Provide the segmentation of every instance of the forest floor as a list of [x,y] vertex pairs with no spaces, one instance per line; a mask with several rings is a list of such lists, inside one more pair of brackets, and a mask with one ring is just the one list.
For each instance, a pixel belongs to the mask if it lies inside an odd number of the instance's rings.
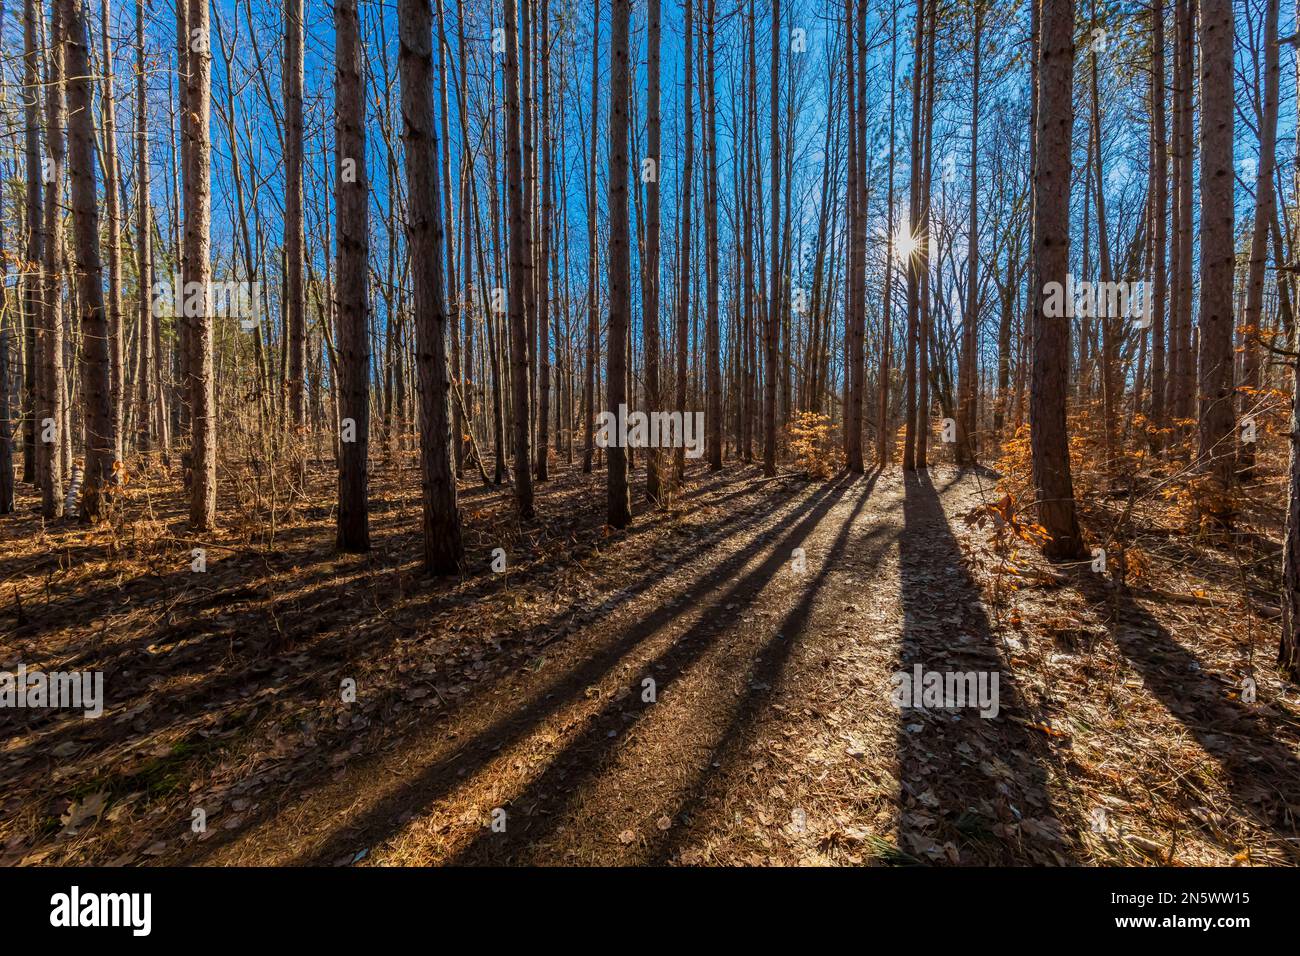
[[[430,580],[419,575],[418,475],[410,458],[374,469],[370,554],[340,555],[333,550],[332,474],[313,469],[314,498],[277,511],[274,531],[248,507],[254,479],[222,475],[224,528],[194,542],[174,475],[140,474],[127,488],[119,520],[98,529],[41,520],[25,484],[18,515],[0,521],[0,669],[103,671],[106,705],[98,720],[67,711],[0,710],[0,864],[438,864],[1293,864],[1300,862],[1300,696],[1275,678],[1276,509],[1263,504],[1243,522],[1255,529],[1251,554],[1174,526],[1157,506],[1135,516],[1130,558],[1139,580],[1119,590],[1084,563],[1051,566],[998,545],[996,477],[941,467],[908,476],[896,469],[820,482],[739,465],[715,474],[692,462],[684,494],[665,511],[648,511],[636,493],[636,522],[624,533],[603,527],[604,475],[561,464],[537,492],[538,522],[519,526],[509,490],[462,484],[468,570],[459,580]],[[998,672],[1000,713],[895,707],[893,674],[923,669]],[[1084,498],[1090,528],[1117,504]],[[206,548],[206,572],[192,571],[192,548]],[[1242,676],[1254,676],[1257,700],[1242,700]],[[505,549],[506,570],[492,571],[493,548]]]

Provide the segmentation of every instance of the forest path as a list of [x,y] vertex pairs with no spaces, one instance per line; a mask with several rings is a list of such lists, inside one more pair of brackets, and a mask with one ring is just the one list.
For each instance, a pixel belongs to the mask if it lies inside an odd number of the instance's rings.
[[[785,502],[682,561],[668,562],[655,585],[614,605],[608,615],[562,639],[459,709],[282,803],[257,825],[198,856],[201,862],[231,864],[645,864],[662,863],[1069,862],[1077,851],[1079,817],[1051,804],[1057,768],[1050,744],[1020,709],[1016,688],[950,525],[981,499],[975,477],[903,475],[895,471],[803,486]],[[1000,713],[983,720],[976,710],[900,710],[891,701],[895,672],[924,670],[1000,671]]]

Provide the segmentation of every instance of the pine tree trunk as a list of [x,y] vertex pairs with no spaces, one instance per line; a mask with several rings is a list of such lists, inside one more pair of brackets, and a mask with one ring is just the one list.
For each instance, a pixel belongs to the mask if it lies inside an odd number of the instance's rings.
[[958,466],[965,468],[974,465],[976,458],[976,419],[978,298],[978,161],[981,43],[983,20],[983,9],[980,0],[974,0],[974,25],[972,37],[973,57],[971,90],[972,100],[968,241],[967,250],[967,301],[963,320],[959,366],[958,407],[955,450]]
[[102,97],[103,140],[108,286],[107,312],[109,335],[111,411],[115,444],[115,461],[123,458],[125,390],[124,385],[124,336],[122,298],[121,234],[122,212],[122,187],[118,148],[112,47],[110,37],[111,0],[101,0],[102,28]]
[[1168,279],[1167,267],[1167,237],[1168,175],[1166,118],[1164,0],[1154,0],[1152,14],[1152,100],[1151,104],[1154,178],[1152,223],[1153,267],[1151,350],[1151,394],[1150,409],[1151,449],[1158,452],[1164,443],[1159,430],[1166,428],[1166,361],[1166,310]]
[[937,0],[930,0],[928,14],[923,124],[924,151],[921,163],[921,232],[919,237],[920,277],[918,345],[917,430],[915,459],[917,469],[928,469],[928,445],[931,423],[931,355],[933,348],[933,318],[931,248],[931,204],[934,97],[936,72]]
[[588,267],[587,316],[583,405],[584,413],[584,442],[583,473],[591,473],[594,450],[595,388],[595,367],[597,359],[598,309],[597,202],[597,156],[599,104],[599,48],[600,0],[595,0],[595,10],[593,19],[590,124],[588,148],[587,215]]
[[896,138],[895,134],[897,70],[897,7],[891,9],[889,134],[888,161],[889,174],[887,193],[885,268],[885,284],[883,298],[881,349],[878,377],[877,438],[877,466],[882,469],[890,462],[892,437],[889,409],[892,355],[892,320],[895,247],[894,223]]
[[1201,99],[1201,169],[1199,230],[1201,239],[1198,367],[1199,420],[1198,455],[1200,466],[1217,484],[1215,499],[1203,510],[1220,523],[1230,522],[1230,503],[1225,499],[1234,481],[1234,431],[1233,334],[1235,325],[1233,311],[1234,265],[1233,204],[1234,38],[1232,0],[1200,0]]
[[[473,437],[475,425],[479,420],[474,369],[475,345],[474,324],[471,226],[477,212],[474,196],[474,160],[472,152],[466,148],[461,149],[461,184],[460,217],[462,270],[459,308],[453,318],[458,325],[463,324],[464,338],[460,367],[454,372],[460,379],[458,386],[466,406],[465,413],[469,420],[465,424],[466,432]],[[457,103],[462,142],[469,142],[467,106],[468,64],[465,35],[464,0],[457,0],[457,37],[460,68]],[[476,456],[481,474],[485,473],[476,447]],[[457,433],[454,437],[459,449],[461,439]],[[480,424],[479,435],[484,434]]]
[[[304,34],[304,0],[285,0],[284,22],[285,190],[284,242],[286,299],[284,307],[288,329],[288,399],[289,423],[295,431],[295,443],[305,440],[305,370],[307,355],[306,330],[306,295],[303,274],[304,246],[303,175],[304,165],[303,132]],[[305,476],[305,447],[296,456],[297,479],[300,484]]]
[[144,45],[144,0],[136,0],[136,150],[137,172],[136,191],[137,219],[136,242],[139,301],[137,314],[140,358],[138,369],[137,449],[146,454],[153,450],[153,420],[154,410],[153,389],[158,385],[153,380],[155,325],[153,306],[152,221],[150,199],[150,178],[146,68]]
[[[662,410],[660,374],[661,347],[660,338],[660,312],[661,276],[660,253],[661,215],[659,182],[661,130],[660,106],[661,84],[661,17],[660,0],[647,0],[647,158],[653,165],[653,175],[647,180],[644,171],[645,190],[644,257],[642,265],[642,300],[645,396],[646,406],[653,412]],[[653,447],[646,450],[646,498],[657,503],[661,496],[661,453]]]
[[[1275,205],[1274,186],[1276,139],[1279,104],[1280,65],[1278,37],[1279,0],[1266,0],[1264,35],[1264,92],[1259,127],[1260,141],[1255,190],[1255,206],[1246,289],[1245,309],[1242,323],[1245,328],[1243,371],[1242,417],[1249,416],[1258,401],[1256,394],[1260,386],[1260,326],[1263,319],[1263,304],[1270,224]],[[1255,443],[1243,441],[1238,455],[1241,478],[1248,480],[1253,477],[1255,461]]]
[[921,164],[923,149],[921,140],[922,98],[922,71],[924,67],[924,0],[917,0],[916,21],[913,46],[910,153],[908,243],[913,247],[907,255],[905,368],[904,373],[904,409],[905,429],[902,467],[906,472],[917,468],[916,450],[918,418],[917,397],[921,254],[922,229]]
[[63,258],[63,218],[60,211],[65,155],[64,57],[65,53],[63,0],[53,0],[51,5],[46,76],[46,115],[48,166],[43,168],[45,186],[43,244],[42,325],[38,332],[41,378],[36,414],[38,430],[38,478],[42,494],[42,515],[48,519],[63,515],[63,478],[65,470],[66,412],[65,404],[64,323],[62,312]]
[[707,100],[705,134],[707,196],[705,209],[707,286],[706,343],[706,383],[707,453],[710,469],[721,470],[723,451],[723,424],[721,348],[719,325],[718,276],[718,225],[717,218],[718,196],[716,80],[715,71],[715,42],[716,0],[706,0],[706,73],[703,81]]
[[[184,185],[191,179],[190,165],[191,139],[189,128],[191,120],[188,105],[188,77],[190,70],[189,0],[174,0],[176,12],[177,41],[176,56],[177,101],[175,111],[177,140],[180,148],[173,155],[175,174],[174,178],[176,263],[183,287],[189,281],[190,271],[186,263],[188,252],[184,228],[185,211],[190,207]],[[176,403],[177,431],[188,438],[191,431],[190,369],[192,352],[190,343],[192,320],[185,313],[182,303],[178,303],[175,311],[176,343],[174,351],[174,386],[178,399]],[[187,449],[182,455],[184,478],[187,488],[191,479],[191,452]]]
[[536,454],[536,476],[538,481],[547,480],[550,448],[549,427],[552,367],[551,360],[551,302],[553,294],[550,285],[550,268],[553,249],[552,222],[553,215],[551,122],[550,111],[550,0],[540,0],[542,7],[541,28],[538,39],[542,50],[541,61],[542,104],[539,123],[541,144],[539,244],[536,277],[538,295],[537,299],[538,401]]
[[[692,192],[694,173],[694,129],[695,119],[693,97],[693,9],[695,0],[684,0],[684,115],[683,122],[684,142],[680,191],[681,195],[681,212],[679,226],[679,253],[675,343],[676,353],[676,408],[681,414],[684,423],[688,405],[687,358],[691,284]],[[679,488],[684,476],[685,448],[680,435],[676,438],[673,459],[673,482]]]
[[853,0],[845,0],[845,72],[848,134],[847,191],[848,196],[847,279],[845,321],[848,403],[844,413],[844,446],[848,469],[855,473],[863,473],[862,429],[864,356],[864,313],[863,262],[859,224],[866,214],[860,205],[862,191],[859,182],[859,153],[866,145],[860,142],[861,130],[866,126],[859,118],[865,111],[865,104],[860,102],[857,91],[858,60]]
[[1186,414],[1181,406],[1179,392],[1183,378],[1182,367],[1186,359],[1182,348],[1183,288],[1183,209],[1184,123],[1183,64],[1184,0],[1172,0],[1174,25],[1172,76],[1171,171],[1172,175],[1170,248],[1169,252],[1170,300],[1167,334],[1167,363],[1165,410],[1176,435],[1180,429],[1178,420]]
[[337,260],[338,385],[342,434],[339,457],[339,503],[337,519],[337,548],[349,552],[365,552],[370,548],[367,493],[368,469],[370,343],[368,335],[369,296],[368,291],[368,178],[366,158],[365,86],[357,0],[334,0],[334,25],[336,37],[336,150],[335,179],[338,239]]
[[772,0],[770,91],[770,244],[771,279],[768,292],[767,326],[765,332],[766,373],[764,383],[764,474],[770,477],[776,475],[776,392],[779,373],[777,332],[780,315],[780,205],[779,201],[781,169],[778,117],[780,96],[779,80],[780,26],[780,0]]
[[744,238],[740,243],[745,252],[745,328],[743,336],[745,345],[745,375],[744,394],[741,399],[744,458],[748,463],[754,461],[754,428],[758,366],[758,283],[755,279],[755,231],[758,227],[758,216],[754,201],[754,179],[758,178],[758,149],[753,145],[758,136],[758,18],[754,12],[754,0],[749,0],[749,16],[745,18],[746,36],[749,41],[749,65],[742,133],[742,189],[744,193]]
[[[490,203],[494,273],[501,285],[494,288],[492,300],[486,297],[486,279],[482,283],[485,292],[484,301],[493,396],[494,482],[499,485],[506,480],[505,439],[506,425],[505,408],[507,392],[504,382],[503,350],[497,317],[506,304],[498,297],[497,290],[504,296],[506,279],[502,267],[502,252],[500,238],[500,189],[495,188],[500,179],[498,172],[497,101],[495,96],[489,98],[489,130],[491,142],[491,175],[494,186],[492,199]],[[485,261],[482,249],[482,223],[478,222],[478,236],[477,240],[481,271]],[[495,90],[495,58],[493,58],[492,84]]]
[[1194,413],[1193,405],[1198,358],[1192,348],[1193,192],[1194,148],[1193,136],[1194,104],[1193,82],[1194,38],[1192,0],[1178,0],[1178,20],[1181,30],[1179,72],[1179,94],[1182,106],[1179,116],[1179,162],[1176,174],[1178,181],[1178,226],[1179,262],[1173,278],[1179,289],[1177,310],[1178,348],[1179,356],[1173,415],[1180,419],[1190,419]]
[[37,331],[44,328],[43,309],[43,279],[40,273],[45,244],[40,145],[40,49],[37,38],[37,24],[40,8],[36,0],[24,0],[24,63],[23,86],[26,182],[25,202],[26,230],[25,263],[22,281],[23,310],[27,331],[27,359],[24,377],[24,415],[27,425],[24,437],[24,482],[40,485],[42,476],[36,465],[44,450],[38,436],[42,387],[44,334]]
[[[1091,95],[1090,128],[1091,163],[1093,174],[1091,181],[1094,190],[1101,283],[1108,289],[1113,278],[1113,272],[1104,187],[1107,180],[1102,151],[1103,132],[1099,80],[1098,50],[1095,43],[1090,50],[1090,91]],[[1117,343],[1116,317],[1107,308],[1101,307],[1095,310],[1102,340],[1101,359],[1101,380],[1103,405],[1104,461],[1103,468],[1108,482],[1112,479],[1116,461],[1117,404],[1116,381]],[[1096,24],[1096,0],[1092,0],[1092,24]]]
[[[525,404],[516,407],[515,414],[524,418],[529,428],[529,451],[535,446],[537,431],[537,350],[537,285],[538,271],[536,265],[535,216],[537,192],[533,66],[537,59],[533,56],[534,32],[532,8],[536,0],[516,0],[518,6],[520,117],[519,124],[521,139],[521,187],[522,193],[520,230],[523,241],[523,307],[525,344],[524,353]],[[526,455],[523,467],[530,471],[533,467],[532,459]]]
[[[447,77],[446,55],[448,50],[443,3],[439,0],[437,7],[438,86],[439,114],[443,127],[443,135],[440,141],[435,138],[438,149],[434,153],[441,166],[442,191],[439,197],[442,218],[441,229],[440,254],[445,262],[445,281],[442,286],[443,313],[448,317],[442,334],[449,343],[444,349],[444,375],[451,370],[447,385],[448,392],[457,388],[460,375],[460,339],[457,322],[447,303],[447,295],[456,293],[457,285],[455,266],[453,204],[451,200],[451,149],[449,128],[450,116]],[[451,449],[456,477],[463,475],[465,424],[459,402],[451,401],[450,420]],[[446,364],[446,355],[450,355],[450,367]]]
[[[611,12],[609,147],[608,191],[609,239],[608,269],[609,299],[607,372],[607,413],[617,416],[627,401],[626,360],[631,305],[628,200],[628,149],[630,64],[629,59],[630,0],[613,0]],[[626,450],[618,441],[612,441],[607,448],[607,523],[618,530],[631,524]]]
[[81,334],[81,393],[85,426],[86,466],[79,513],[83,521],[94,521],[100,518],[108,497],[107,488],[115,482],[116,436],[112,397],[112,377],[109,324],[104,302],[103,271],[99,247],[99,211],[97,202],[92,85],[85,0],[62,0],[66,31],[67,104],[70,119],[68,133],[68,168],[78,280],[79,327]]
[[438,173],[438,143],[433,117],[432,50],[432,12],[430,0],[400,0],[398,14],[400,41],[399,54],[406,175],[408,183],[407,234],[412,282],[420,413],[419,433],[422,482],[423,554],[426,569],[435,574],[456,574],[463,554],[457,491],[452,461],[447,339],[450,323],[443,286],[443,251],[445,222],[439,209],[444,199]]
[[1047,284],[1065,284],[1069,267],[1069,234],[1074,48],[1074,0],[1044,0],[1041,10],[1041,36],[1038,65],[1037,155],[1034,181],[1033,270],[1030,288],[1033,298],[1033,341],[1030,411],[1033,475],[1038,497],[1038,518],[1048,536],[1044,550],[1050,557],[1066,559],[1081,557],[1083,546],[1075,513],[1066,424],[1066,398],[1068,390],[1069,324],[1060,317],[1046,314]]
[[[11,368],[10,364],[11,332],[12,328],[22,329],[22,304],[12,302],[8,280],[9,267],[3,198],[0,196],[0,515],[14,512],[13,427],[11,396]],[[0,3],[0,55],[3,51],[4,9]]]
[[192,301],[195,289],[199,299],[198,314],[189,317],[189,394],[191,421],[191,467],[192,471],[190,525],[196,531],[214,526],[216,509],[216,417],[214,395],[213,358],[214,333],[210,287],[211,281],[210,228],[211,216],[211,145],[209,129],[211,102],[211,64],[208,0],[188,0],[187,26],[190,34],[186,95],[189,141],[188,175],[185,192],[187,198],[184,227],[187,300]]
[[[529,450],[530,435],[528,354],[529,344],[527,315],[528,289],[531,283],[531,258],[527,212],[523,185],[521,119],[526,126],[526,117],[521,117],[520,75],[520,41],[514,0],[506,0],[505,28],[506,46],[506,172],[509,213],[509,317],[511,382],[513,411],[515,496],[520,519],[531,520],[534,513],[532,479]],[[520,0],[526,6],[531,0]]]

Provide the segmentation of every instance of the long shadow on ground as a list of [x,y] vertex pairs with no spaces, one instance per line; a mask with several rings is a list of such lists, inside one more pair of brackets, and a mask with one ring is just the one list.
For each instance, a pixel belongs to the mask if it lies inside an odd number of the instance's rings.
[[[584,788],[604,767],[611,753],[649,710],[641,706],[628,713],[626,702],[615,699],[606,704],[586,728],[552,760],[545,771],[511,802],[524,820],[501,834],[486,829],[451,861],[452,865],[517,863],[546,840],[567,817],[566,811]],[[711,649],[748,607],[753,606],[765,587],[788,562],[793,548],[801,546],[826,515],[853,486],[843,478],[832,486],[833,493],[821,492],[821,500],[773,546],[767,560],[733,583],[725,592],[709,599],[707,591],[696,595],[699,600],[709,600],[698,625],[687,630],[646,667],[646,672],[654,674],[660,694],[671,691],[671,686]],[[782,623],[771,642],[780,643],[773,658],[777,669],[788,654],[802,623],[802,616]],[[857,515],[872,490],[867,484],[853,513]],[[851,517],[841,532],[841,543],[851,524]],[[542,859],[527,859],[532,863],[555,862]],[[547,812],[537,812],[544,803]]]
[[[367,810],[343,822],[320,843],[301,852],[291,863],[306,865],[330,863],[361,845],[374,846],[383,842],[401,826],[398,816],[422,811],[491,761],[497,752],[519,740],[612,669],[624,655],[660,631],[691,606],[697,606],[729,581],[765,546],[762,535],[724,560],[670,605],[628,627],[594,650],[581,664],[541,686],[529,699],[444,756],[437,758],[414,779],[406,781]],[[788,521],[810,511],[830,507],[824,501],[835,489],[822,487],[795,508]]]
[[[1234,697],[1241,690],[1205,667],[1204,662],[1127,593],[1121,593],[1117,602],[1118,618],[1110,622],[1110,631],[1120,651],[1139,674],[1145,686],[1184,727],[1226,778],[1231,799],[1244,814],[1277,836],[1293,864],[1300,861],[1300,759],[1280,740],[1295,737],[1265,710],[1254,710]],[[1095,575],[1077,571],[1074,575],[1076,586],[1105,608],[1115,596],[1102,588]],[[1199,792],[1187,791],[1188,804],[1201,804],[1205,798]],[[1241,847],[1224,847],[1234,854]],[[1206,838],[1217,842],[1211,833]]]
[[676,857],[691,834],[690,824],[704,812],[709,797],[716,794],[714,781],[726,779],[727,771],[744,758],[747,746],[754,738],[756,720],[781,694],[784,674],[796,647],[806,640],[808,624],[818,597],[824,589],[831,571],[839,567],[852,546],[856,572],[869,573],[893,544],[892,536],[882,538],[887,528],[880,526],[855,536],[855,525],[872,494],[881,473],[878,469],[865,479],[864,487],[849,516],[839,530],[831,547],[823,557],[821,567],[796,604],[775,627],[774,636],[766,642],[756,656],[753,674],[725,729],[717,737],[715,746],[678,805],[672,819],[681,824],[661,833],[648,848],[644,858],[651,864],[667,864]]
[[1047,767],[1057,761],[1043,735],[1019,721],[1036,722],[1026,710],[1011,670],[1004,666],[989,621],[928,472],[905,472],[904,532],[900,540],[900,573],[904,619],[898,670],[912,677],[916,664],[925,672],[975,672],[998,676],[998,716],[981,718],[979,707],[970,703],[963,709],[902,709],[897,737],[900,785],[898,848],[920,861],[987,864],[1044,863],[1068,864],[1077,855],[1077,827],[1062,819],[1049,796]]

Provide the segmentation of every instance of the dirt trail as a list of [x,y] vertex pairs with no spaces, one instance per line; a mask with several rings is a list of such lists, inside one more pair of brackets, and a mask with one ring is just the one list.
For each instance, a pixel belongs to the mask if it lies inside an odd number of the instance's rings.
[[[318,786],[283,800],[260,823],[235,836],[193,845],[180,861],[229,864],[613,864],[662,863],[1069,862],[1078,851],[1079,811],[1051,803],[1058,758],[1021,703],[949,524],[979,498],[975,479],[908,477],[894,472],[796,487],[782,506],[665,569],[658,584],[616,604],[607,616],[563,638],[484,694]],[[1000,670],[1001,713],[982,720],[975,711],[900,710],[890,701],[894,672],[924,669]]]

